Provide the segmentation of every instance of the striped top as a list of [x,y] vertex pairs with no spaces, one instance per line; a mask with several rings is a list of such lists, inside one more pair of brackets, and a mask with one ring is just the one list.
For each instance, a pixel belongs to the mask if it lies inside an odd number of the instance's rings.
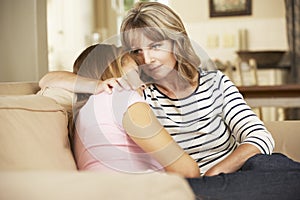
[[266,129],[262,122],[255,114],[246,103],[236,87],[221,71],[210,71],[208,72],[200,72],[199,84],[194,93],[187,97],[180,99],[171,99],[158,90],[155,85],[151,85],[144,91],[144,95],[147,102],[151,107],[157,117],[164,126],[181,147],[191,156],[197,161],[202,173],[204,173],[211,167],[225,158],[236,149],[239,144],[248,143],[255,145],[264,154],[271,154],[274,147],[274,141],[271,135]]

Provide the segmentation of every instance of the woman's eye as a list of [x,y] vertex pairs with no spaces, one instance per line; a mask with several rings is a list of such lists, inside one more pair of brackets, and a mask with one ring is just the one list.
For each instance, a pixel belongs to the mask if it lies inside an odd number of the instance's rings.
[[152,46],[151,44],[151,49],[155,49],[153,50],[157,49],[160,49],[161,45],[162,44],[153,44]]

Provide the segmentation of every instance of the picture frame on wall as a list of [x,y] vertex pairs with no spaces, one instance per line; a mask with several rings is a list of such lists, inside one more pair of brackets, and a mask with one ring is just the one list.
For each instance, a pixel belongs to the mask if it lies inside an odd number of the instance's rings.
[[252,4],[251,0],[209,0],[209,9],[210,17],[219,17],[236,16],[251,15],[252,13]]

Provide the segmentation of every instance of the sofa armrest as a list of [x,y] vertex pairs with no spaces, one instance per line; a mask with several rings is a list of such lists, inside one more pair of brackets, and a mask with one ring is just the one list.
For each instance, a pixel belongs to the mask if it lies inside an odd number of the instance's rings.
[[264,122],[264,123],[267,128],[271,133],[275,141],[275,147],[274,152],[279,152],[284,154],[296,161],[300,162],[300,120],[293,120],[289,121],[274,121]]
[[0,144],[1,148],[0,155],[0,170],[69,170],[76,171],[76,165],[71,151],[68,133],[68,116],[64,108],[58,104],[52,99],[47,97],[36,95],[8,95],[6,96],[0,96]]

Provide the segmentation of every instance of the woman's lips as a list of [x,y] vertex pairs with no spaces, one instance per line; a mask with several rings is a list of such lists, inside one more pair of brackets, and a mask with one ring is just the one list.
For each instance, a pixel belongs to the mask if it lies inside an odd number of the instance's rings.
[[148,66],[148,70],[151,71],[153,71],[160,68],[162,66],[160,65],[154,65],[156,66],[151,65],[153,66]]

